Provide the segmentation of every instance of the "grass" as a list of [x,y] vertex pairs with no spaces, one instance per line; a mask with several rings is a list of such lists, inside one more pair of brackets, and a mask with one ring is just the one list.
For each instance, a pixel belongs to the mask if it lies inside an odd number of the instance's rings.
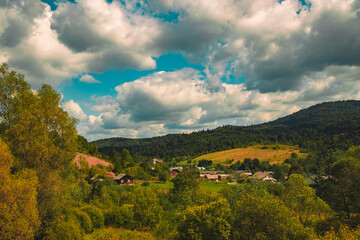
[[[199,180],[199,187],[202,191],[203,190],[211,192],[220,192],[223,188],[228,187],[228,185],[226,181],[220,182],[214,182],[207,180]],[[164,183],[160,182],[150,182],[150,186],[148,187],[155,187],[162,191],[169,191],[169,190],[174,188],[174,184],[172,182],[168,181]]]
[[223,188],[225,188],[229,186],[226,181],[222,182],[214,182],[206,180],[200,180],[199,183],[199,188],[206,191],[212,192],[216,192],[216,193],[220,192]]
[[168,181],[164,183],[162,182],[148,182],[150,183],[150,187],[155,187],[162,191],[167,191],[174,188],[174,186],[173,182]]
[[[213,164],[222,163],[226,163],[223,165],[230,165],[238,161],[242,162],[246,158],[254,159],[255,157],[261,161],[268,161],[272,164],[281,163],[285,160],[291,157],[291,153],[296,153],[300,158],[304,158],[308,155],[305,153],[300,153],[299,149],[295,147],[286,145],[256,145],[254,146],[250,146],[246,148],[240,148],[224,151],[217,152],[204,155],[194,159],[193,162],[203,159],[212,160]],[[233,159],[234,161],[231,163],[228,161]]]
[[135,230],[131,230],[118,228],[103,228],[101,229],[96,229],[92,234],[88,234],[84,236],[84,240],[104,240],[109,239],[114,240],[123,239],[140,240],[144,239],[155,240],[155,237],[152,236],[151,233],[147,232],[143,232]]

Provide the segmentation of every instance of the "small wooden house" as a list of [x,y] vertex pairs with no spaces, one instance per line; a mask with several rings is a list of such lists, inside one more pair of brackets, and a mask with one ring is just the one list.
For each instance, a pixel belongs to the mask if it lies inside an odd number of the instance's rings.
[[116,180],[116,183],[120,185],[121,184],[133,184],[133,177],[132,177],[129,175],[125,173],[121,173],[115,177],[114,180],[115,182]]

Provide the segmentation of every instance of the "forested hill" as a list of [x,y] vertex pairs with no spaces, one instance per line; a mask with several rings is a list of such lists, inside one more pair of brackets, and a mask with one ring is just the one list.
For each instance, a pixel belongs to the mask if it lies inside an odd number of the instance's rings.
[[278,143],[296,145],[310,152],[324,152],[325,155],[327,151],[347,150],[351,145],[360,145],[360,101],[349,100],[347,101],[329,102],[318,104],[290,115],[271,122],[245,127],[235,126],[225,126],[217,128],[213,130],[205,130],[188,134],[172,134],[160,137],[141,139],[112,138],[95,141],[100,151],[105,154],[108,153],[112,144],[120,151],[125,148],[133,154],[170,159],[177,157],[188,156],[198,156],[203,154],[212,152],[257,144],[269,144]]

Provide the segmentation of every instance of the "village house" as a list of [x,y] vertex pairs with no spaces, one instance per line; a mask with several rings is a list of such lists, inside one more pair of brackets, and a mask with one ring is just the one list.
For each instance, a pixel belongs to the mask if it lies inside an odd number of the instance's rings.
[[170,171],[177,170],[180,172],[183,170],[183,167],[172,167],[169,169]]
[[241,171],[236,171],[236,174],[240,176],[244,176],[249,177],[253,174],[251,172],[247,172],[243,170],[239,170]]
[[209,176],[211,172],[209,171],[199,171],[199,174],[200,178],[205,178],[208,174]]
[[153,159],[153,164],[162,163],[163,161],[159,159]]
[[210,180],[211,181],[215,181],[215,182],[219,181],[219,175],[218,174],[214,175],[209,174],[205,176],[207,177],[206,178]]
[[115,182],[116,180],[116,183],[120,185],[121,184],[133,184],[133,177],[132,177],[129,175],[125,173],[121,173],[115,177],[114,180]]
[[255,179],[265,181],[269,181],[274,182],[278,181],[274,178],[274,176],[273,172],[258,172],[254,173],[251,177],[248,178],[253,179]]
[[219,174],[218,177],[219,181],[226,180],[227,180],[230,175],[228,174]]

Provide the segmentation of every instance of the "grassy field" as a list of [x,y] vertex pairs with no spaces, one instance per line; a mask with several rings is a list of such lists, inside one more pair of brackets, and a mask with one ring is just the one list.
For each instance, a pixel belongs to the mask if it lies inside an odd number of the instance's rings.
[[162,191],[167,191],[174,188],[174,184],[172,182],[168,181],[164,183],[162,182],[150,182],[150,186],[151,186],[155,187]]
[[228,187],[229,185],[225,182],[227,181],[221,182],[215,182],[204,180],[200,180],[199,183],[199,188],[206,191],[213,192],[219,192],[224,188]]
[[[206,191],[213,192],[219,192],[224,188],[229,186],[226,181],[222,182],[213,182],[206,180],[199,180],[199,188]],[[155,187],[162,191],[169,191],[169,190],[174,188],[174,184],[171,182],[169,181],[164,183],[160,182],[150,182],[150,186]]]
[[[253,146],[250,146],[246,148],[240,148],[203,155],[193,160],[193,162],[203,159],[212,160],[213,164],[220,163],[227,165],[232,164],[228,161],[234,159],[233,164],[237,161],[242,162],[245,158],[249,158],[253,159],[256,158],[262,161],[270,161],[271,164],[282,163],[286,159],[291,157],[291,153],[296,153],[300,158],[304,158],[308,155],[305,153],[300,153],[299,149],[295,147],[286,145],[257,145]],[[187,162],[182,162],[184,165]]]

